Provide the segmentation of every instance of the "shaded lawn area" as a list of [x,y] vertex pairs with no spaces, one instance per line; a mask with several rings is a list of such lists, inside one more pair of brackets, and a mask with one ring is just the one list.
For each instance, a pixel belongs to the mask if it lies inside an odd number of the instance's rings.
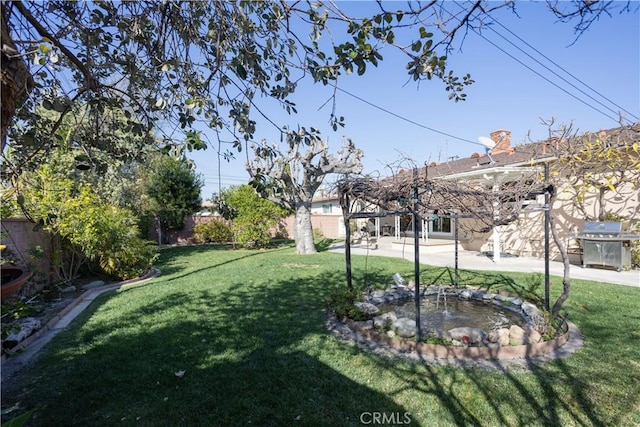
[[[640,424],[640,289],[574,280],[572,295],[564,307],[585,336],[585,348],[566,359],[503,371],[422,364],[370,354],[327,334],[325,298],[330,293],[345,286],[344,255],[323,252],[313,256],[296,256],[292,247],[260,251],[232,250],[211,246],[164,248],[158,265],[163,275],[149,282],[102,296],[47,346],[33,366],[20,372],[17,390],[2,389],[2,408],[18,403],[23,409],[36,409],[28,425],[200,425],[207,426],[356,425],[373,420],[369,413],[383,413],[402,424],[406,412],[414,425],[434,426],[503,425],[588,425],[627,426]],[[353,256],[354,284],[388,285],[395,271],[412,278],[413,264],[401,259]],[[488,284],[492,290],[530,285],[541,280],[531,274],[462,272],[461,283]],[[449,284],[451,270],[423,266],[422,281]],[[552,279],[552,301],[559,295],[560,279]]]

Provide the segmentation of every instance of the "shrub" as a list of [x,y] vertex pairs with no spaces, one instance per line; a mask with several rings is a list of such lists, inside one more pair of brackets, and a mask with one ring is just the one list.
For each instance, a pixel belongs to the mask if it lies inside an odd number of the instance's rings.
[[320,239],[324,238],[324,235],[321,229],[319,228],[313,228],[313,237],[315,241],[322,240]]
[[246,248],[260,248],[265,247],[270,243],[271,237],[271,230],[272,226],[271,221],[257,221],[253,218],[249,216],[239,216],[234,221],[232,227],[236,240]]
[[69,249],[80,254],[88,261],[97,263],[107,274],[123,279],[135,277],[145,272],[155,261],[157,257],[156,249],[139,237],[137,220],[130,210],[103,203],[89,185],[78,184],[68,179],[55,177],[43,166],[39,175],[42,180],[41,184],[30,189],[22,196],[23,203],[35,221],[38,217],[38,227],[45,229],[61,238]]
[[347,318],[358,321],[367,320],[371,317],[354,305],[358,298],[358,291],[346,289],[333,292],[327,298],[327,306],[334,311],[335,315],[339,318]]
[[105,251],[101,256],[99,264],[102,269],[108,274],[124,279],[129,279],[142,276],[150,269],[159,256],[155,246],[137,237],[133,237],[126,242],[120,240],[117,247],[112,247],[110,251]]
[[[54,229],[76,246],[80,247],[84,256],[91,260],[97,261],[103,271],[108,274],[123,279],[127,279],[139,276],[149,269],[157,257],[156,248],[143,240],[139,236],[136,220],[128,210],[114,206],[102,205],[96,200],[91,203],[78,205],[75,210],[60,217],[57,221]],[[91,200],[90,190],[85,187],[79,194]]]
[[232,187],[224,191],[220,197],[218,203],[224,206],[223,210],[234,214],[229,216],[233,221],[232,229],[237,242],[248,248],[259,247],[265,247],[270,243],[272,230],[279,224],[281,219],[288,214],[287,210],[269,200],[264,199],[257,194],[253,188],[247,185]]
[[197,242],[204,243],[224,243],[232,241],[233,237],[233,233],[230,226],[225,222],[221,220],[212,220],[214,221],[205,222],[196,224],[193,229],[193,235]]

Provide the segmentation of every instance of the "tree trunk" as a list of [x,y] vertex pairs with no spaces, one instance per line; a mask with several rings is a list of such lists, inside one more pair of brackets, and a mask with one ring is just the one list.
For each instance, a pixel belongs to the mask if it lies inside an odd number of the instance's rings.
[[605,207],[605,194],[608,188],[603,186],[599,188],[599,194],[598,198],[599,208],[598,221],[602,221],[601,222],[605,221],[605,214],[606,216]]
[[156,215],[154,218],[156,227],[158,244],[160,247],[163,243],[163,226],[160,218]]
[[6,20],[5,2],[2,2],[2,9],[0,19],[1,28],[0,29],[1,35],[0,39],[1,55],[0,93],[1,97],[1,121],[0,144],[0,152],[4,152],[8,128],[12,120],[19,102],[30,93],[34,85],[34,82],[29,70],[10,35]]
[[317,253],[314,242],[313,235],[313,230],[311,220],[311,202],[305,201],[301,201],[296,204],[295,227],[294,233],[295,231],[296,252],[299,254],[313,254]]
[[[570,276],[570,263],[568,254],[564,244],[557,231],[555,218],[553,214],[549,215],[550,224],[550,228],[554,241],[558,248],[562,259],[564,268],[563,273],[563,292],[553,306],[551,311],[552,317],[557,317],[563,304],[569,296],[571,287]],[[549,202],[549,206],[553,206],[554,197],[552,196]]]

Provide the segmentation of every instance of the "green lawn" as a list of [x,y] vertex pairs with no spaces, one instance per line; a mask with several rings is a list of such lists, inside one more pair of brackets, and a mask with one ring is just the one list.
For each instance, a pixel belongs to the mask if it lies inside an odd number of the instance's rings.
[[[516,367],[501,371],[421,364],[369,354],[327,335],[325,299],[328,294],[345,286],[344,256],[326,252],[311,256],[297,256],[291,246],[261,251],[232,250],[208,246],[164,248],[158,265],[163,275],[145,284],[104,295],[46,347],[35,365],[21,373],[21,389],[8,395],[3,386],[3,408],[18,402],[24,409],[36,409],[29,425],[125,425],[280,426],[287,425],[338,426],[372,422],[376,413],[384,413],[387,421],[406,422],[405,412],[415,425],[435,426],[502,425],[586,425],[629,426],[640,425],[640,288],[635,288],[574,280],[572,294],[565,306],[569,316],[585,336],[585,347],[569,358],[523,368]],[[354,283],[389,284],[395,271],[412,278],[413,264],[399,259],[354,256]],[[523,274],[463,272],[462,282],[508,288],[539,282],[541,278]],[[450,270],[423,266],[423,282],[450,283]],[[552,298],[558,295],[561,280],[553,277]]]

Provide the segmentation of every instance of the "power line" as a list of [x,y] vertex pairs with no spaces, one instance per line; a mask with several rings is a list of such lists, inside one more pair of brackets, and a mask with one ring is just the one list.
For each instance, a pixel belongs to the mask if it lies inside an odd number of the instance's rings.
[[[478,142],[473,141],[463,138],[435,129],[412,120],[391,111],[364,99],[337,86],[336,89],[379,110],[391,115],[399,119],[435,133],[465,142],[480,145]],[[546,81],[578,101],[591,108],[608,118],[617,121],[617,119],[576,96],[530,67],[472,28],[474,32],[486,41],[505,54]],[[492,31],[505,40],[521,52],[550,72],[601,106],[616,114],[618,113],[583,91],[536,59],[492,28],[488,27]],[[553,64],[588,88],[637,120],[637,117],[607,98],[555,63],[495,20],[494,21],[511,33],[520,40]],[[455,15],[443,8],[444,11],[455,17]]]
[[482,145],[480,143],[456,136],[424,125],[407,118],[377,105],[360,97],[345,90],[341,88],[336,86],[336,89],[354,98],[371,106],[395,117],[407,122],[435,133],[465,142],[474,144],[478,145]]
[[[617,122],[618,118],[612,116],[606,113],[568,91],[529,66],[480,33],[475,28],[471,27],[471,30],[487,42],[521,65],[573,98],[610,119]],[[528,57],[540,65],[545,69],[564,81],[594,101],[602,107],[617,114],[618,112],[603,104],[572,84],[536,59],[499,33],[490,27],[486,27],[488,28],[513,46]],[[457,16],[443,7],[442,9],[458,20]],[[459,4],[455,3],[457,6],[463,8]]]
[[[613,101],[568,71],[528,43],[497,20],[490,17],[490,19],[534,51],[551,63],[596,94],[610,103],[620,110],[626,113],[635,120],[639,120],[638,116],[635,115]],[[555,73],[554,74],[590,98],[597,102],[599,102],[560,76]],[[497,32],[492,27],[487,27],[492,31],[513,45],[513,43]],[[540,63],[537,59],[536,62]],[[518,49],[522,51],[519,47]]]
[[546,77],[530,67],[523,62],[516,58],[512,55],[490,40],[486,38],[479,33],[474,29],[473,30],[474,32],[484,39],[489,43],[502,52],[535,74],[573,98],[578,101],[598,112],[608,118],[617,122],[616,118],[604,112],[592,105],[576,96],[557,84],[550,80]]

